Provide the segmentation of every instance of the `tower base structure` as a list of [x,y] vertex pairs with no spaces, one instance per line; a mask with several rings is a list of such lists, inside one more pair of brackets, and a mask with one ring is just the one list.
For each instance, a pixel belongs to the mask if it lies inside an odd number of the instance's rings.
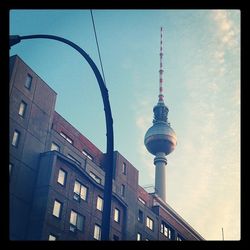
[[155,159],[154,157],[155,172],[155,192],[160,198],[166,202],[166,169],[167,161],[166,154],[162,152],[158,152],[160,153],[157,153]]

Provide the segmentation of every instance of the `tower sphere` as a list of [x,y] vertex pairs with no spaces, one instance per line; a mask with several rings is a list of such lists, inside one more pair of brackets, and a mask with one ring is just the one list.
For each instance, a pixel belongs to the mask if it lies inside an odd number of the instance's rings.
[[177,140],[176,135],[174,131],[168,124],[168,123],[161,121],[156,121],[148,130],[145,135],[144,142],[145,145],[147,149],[151,154],[155,155],[160,152],[162,152],[166,154],[167,155],[171,153],[175,148],[177,143]]

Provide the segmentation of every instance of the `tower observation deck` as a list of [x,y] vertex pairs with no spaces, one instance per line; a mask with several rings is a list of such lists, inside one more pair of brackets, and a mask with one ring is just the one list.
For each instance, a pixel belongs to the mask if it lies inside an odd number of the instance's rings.
[[155,169],[155,192],[160,198],[166,202],[166,170],[167,160],[166,155],[170,154],[175,148],[177,143],[177,139],[174,130],[170,127],[170,123],[168,121],[168,114],[169,108],[164,104],[163,87],[163,66],[162,62],[163,54],[162,34],[163,30],[161,26],[160,52],[160,67],[159,74],[160,78],[159,83],[159,92],[158,101],[157,105],[153,109],[154,115],[153,124],[148,130],[145,135],[144,142],[147,149],[151,154],[155,155],[154,161]]

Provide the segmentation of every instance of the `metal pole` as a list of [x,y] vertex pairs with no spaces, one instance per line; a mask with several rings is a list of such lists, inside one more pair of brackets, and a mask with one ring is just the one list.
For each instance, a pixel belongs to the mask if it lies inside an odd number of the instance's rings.
[[110,222],[112,196],[112,194],[113,155],[114,146],[113,123],[111,109],[109,99],[108,91],[103,80],[101,75],[96,65],[86,52],[76,44],[68,40],[61,37],[50,35],[44,35],[38,34],[40,35],[16,36],[10,36],[10,44],[9,42],[10,47],[18,43],[22,40],[29,39],[38,39],[40,38],[56,40],[69,45],[79,52],[86,60],[88,62],[94,73],[98,82],[102,97],[104,108],[106,124],[107,148],[105,163],[105,174],[104,195],[104,203],[102,219],[102,229],[101,240],[109,240]]
[[222,227],[222,239],[224,242],[224,232]]

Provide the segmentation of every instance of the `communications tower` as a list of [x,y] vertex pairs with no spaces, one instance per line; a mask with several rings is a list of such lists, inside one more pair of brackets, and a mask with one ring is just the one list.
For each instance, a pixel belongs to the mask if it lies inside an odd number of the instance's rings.
[[174,130],[170,127],[170,123],[168,121],[168,114],[169,108],[164,104],[163,85],[163,66],[162,62],[163,54],[163,36],[162,38],[163,30],[161,26],[160,51],[160,59],[159,82],[159,90],[158,101],[157,105],[153,109],[154,115],[153,124],[148,130],[145,135],[144,143],[148,151],[155,156],[154,160],[155,170],[155,192],[160,198],[166,202],[166,170],[167,160],[166,156],[172,152],[175,148],[177,143],[177,139]]

